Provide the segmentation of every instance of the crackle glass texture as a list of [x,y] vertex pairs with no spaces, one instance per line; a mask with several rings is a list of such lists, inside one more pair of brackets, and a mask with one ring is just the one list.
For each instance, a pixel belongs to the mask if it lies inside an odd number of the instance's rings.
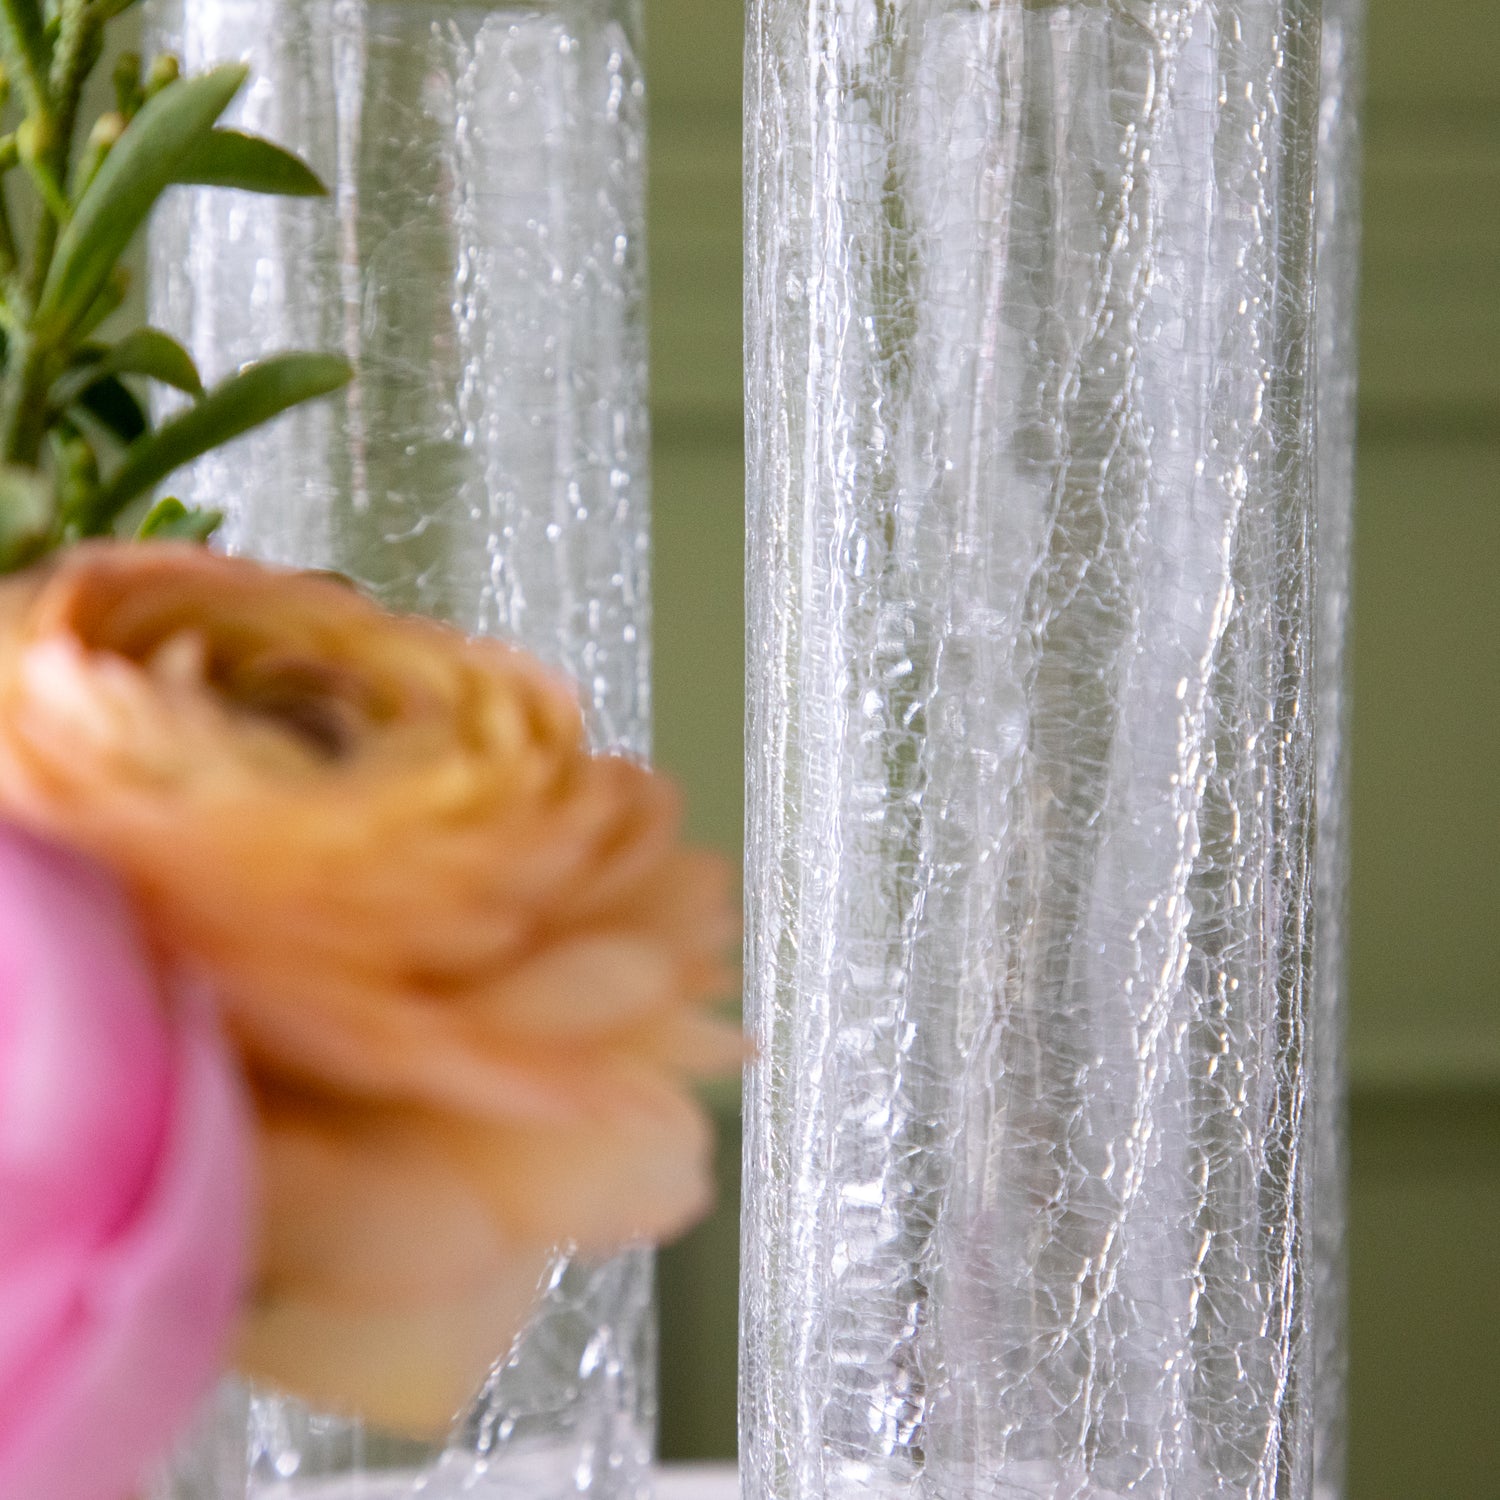
[[1317,478],[1318,490],[1316,708],[1317,723],[1316,940],[1313,975],[1318,1030],[1313,1104],[1316,1158],[1312,1220],[1315,1362],[1315,1490],[1318,1500],[1335,1500],[1343,1493],[1347,1456],[1347,1072],[1345,1056],[1345,975],[1347,956],[1348,794],[1346,667],[1355,489],[1356,347],[1361,165],[1359,115],[1364,69],[1365,0],[1324,0],[1316,217],[1317,251]]
[[225,119],[300,151],[331,190],[328,200],[286,200],[218,190],[175,190],[156,213],[150,240],[149,303],[152,320],[184,340],[210,382],[279,347],[342,351],[358,372],[346,394],[303,408],[173,477],[175,493],[226,511],[225,543],[266,558],[340,569],[392,604],[519,640],[579,680],[598,741],[644,753],[650,724],[647,631],[648,454],[644,228],[645,112],[637,0],[549,0],[513,5],[360,0],[153,0],[152,38],[195,70],[230,58],[250,63],[251,79]]
[[[594,743],[644,756],[649,750],[648,432],[645,297],[645,108],[638,0],[542,0],[511,4],[376,0],[152,0],[149,39],[194,70],[232,58],[249,62],[252,78],[226,119],[300,151],[330,188],[327,200],[286,200],[208,189],[174,189],[152,223],[147,287],[151,319],[186,342],[208,383],[275,349],[340,350],[357,371],[347,393],[301,409],[174,476],[169,487],[186,501],[223,509],[225,545],[272,561],[337,569],[388,604],[517,641],[577,679]],[[535,1500],[580,1494],[627,1500],[646,1494],[656,1411],[651,1257],[642,1251],[599,1266],[558,1259],[537,1318],[501,1362],[442,1453],[421,1451],[289,1402],[227,1386],[158,1493],[165,1500],[376,1500],[413,1495]]]
[[749,654],[748,1004],[759,1055],[748,1077],[743,1332],[744,1463],[750,1500],[914,1496],[959,1500],[1307,1500],[1314,1492],[1315,1426],[1337,1447],[1336,1403],[1320,1403],[1315,1284],[1338,1285],[1330,1181],[1327,1004],[1315,1000],[1315,927],[1341,869],[1319,853],[1318,782],[1338,783],[1336,661],[1317,658],[1313,641],[1343,610],[1319,591],[1343,586],[1348,526],[1319,494],[1314,192],[1324,91],[1318,0],[751,0],[747,77],[747,366]]

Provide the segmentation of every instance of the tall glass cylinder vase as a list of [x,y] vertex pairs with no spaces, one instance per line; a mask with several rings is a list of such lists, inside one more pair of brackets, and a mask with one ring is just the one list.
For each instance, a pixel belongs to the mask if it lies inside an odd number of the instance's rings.
[[[388,603],[517,640],[578,680],[595,743],[643,756],[649,749],[648,505],[644,221],[645,123],[638,0],[152,0],[150,39],[194,69],[232,58],[251,63],[251,81],[230,118],[302,153],[330,188],[328,200],[291,200],[179,188],[153,223],[148,297],[153,321],[185,340],[208,380],[279,346],[343,351],[357,372],[345,396],[298,411],[173,479],[183,500],[224,510],[226,545],[272,560],[339,570]],[[637,1252],[602,1266],[558,1260],[540,1312],[458,1425],[445,1454],[421,1454],[281,1399],[230,1388],[163,1491],[175,1500],[286,1496],[484,1495],[633,1497],[646,1492],[655,1416],[651,1259]]]
[[747,385],[749,464],[749,1004],[759,1055],[748,1077],[742,1418],[750,1500],[932,1496],[947,1500],[1308,1500],[1313,1491],[1319,1343],[1313,1294],[1325,1019],[1312,994],[1321,909],[1338,877],[1318,877],[1316,793],[1333,723],[1317,653],[1320,582],[1341,576],[1347,532],[1325,522],[1317,495],[1314,193],[1321,89],[1319,0],[751,0],[747,82]]
[[1314,1106],[1316,1178],[1313,1223],[1316,1388],[1315,1395],[1315,1468],[1317,1500],[1336,1500],[1343,1492],[1346,1468],[1347,1332],[1347,1099],[1344,984],[1347,957],[1348,791],[1346,678],[1355,482],[1357,292],[1359,281],[1361,157],[1359,124],[1363,81],[1365,0],[1324,0],[1317,204],[1318,475],[1317,828],[1316,902],[1319,927],[1313,972],[1319,1031]]

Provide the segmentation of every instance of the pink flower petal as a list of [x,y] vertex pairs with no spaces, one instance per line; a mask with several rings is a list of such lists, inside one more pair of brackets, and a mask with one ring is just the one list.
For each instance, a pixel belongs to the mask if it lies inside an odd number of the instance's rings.
[[90,863],[7,825],[0,824],[0,1203],[0,1279],[15,1258],[108,1234],[129,1215],[149,1179],[162,1139],[170,1090],[170,1053],[154,979],[144,964],[135,928],[121,893]]
[[249,1113],[235,1069],[206,1007],[177,1007],[170,1019],[123,896],[98,870],[75,856],[0,823],[0,1470],[0,1500],[123,1500],[171,1441],[216,1373],[243,1282],[249,1149]]
[[245,1262],[248,1137],[246,1105],[224,1049],[212,1030],[199,1020],[183,1031],[178,1047],[176,1091],[168,1139],[156,1180],[133,1223],[95,1257],[77,1283],[68,1326],[0,1416],[0,1500],[127,1500],[146,1469],[163,1455],[216,1375],[242,1287]]

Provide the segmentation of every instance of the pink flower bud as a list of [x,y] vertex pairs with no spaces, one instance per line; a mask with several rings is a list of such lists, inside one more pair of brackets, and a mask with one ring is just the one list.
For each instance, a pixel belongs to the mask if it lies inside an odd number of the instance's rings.
[[124,1500],[170,1444],[214,1378],[237,1310],[246,1257],[249,1121],[238,1079],[206,1006],[167,1005],[122,895],[102,872],[77,856],[0,823],[0,1500]]

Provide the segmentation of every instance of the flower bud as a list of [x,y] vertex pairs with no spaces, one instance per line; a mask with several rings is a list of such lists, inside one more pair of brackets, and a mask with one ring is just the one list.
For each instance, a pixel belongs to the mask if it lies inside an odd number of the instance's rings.
[[145,88],[145,97],[149,100],[180,77],[180,63],[177,57],[171,54],[161,54],[153,58],[147,77]]
[[144,101],[144,95],[141,84],[142,59],[137,52],[125,52],[119,58],[113,71],[113,84],[118,111],[128,119],[134,115]]
[[124,132],[127,122],[124,115],[116,111],[109,111],[99,117],[92,128],[77,166],[73,183],[73,198],[76,203],[91,184],[110,151]]
[[29,115],[18,123],[15,133],[16,145],[20,161],[28,167],[45,160],[55,142],[55,129],[51,118]]
[[86,149],[91,152],[97,150],[105,154],[119,140],[127,125],[126,115],[118,111],[109,111],[99,117],[89,133]]

